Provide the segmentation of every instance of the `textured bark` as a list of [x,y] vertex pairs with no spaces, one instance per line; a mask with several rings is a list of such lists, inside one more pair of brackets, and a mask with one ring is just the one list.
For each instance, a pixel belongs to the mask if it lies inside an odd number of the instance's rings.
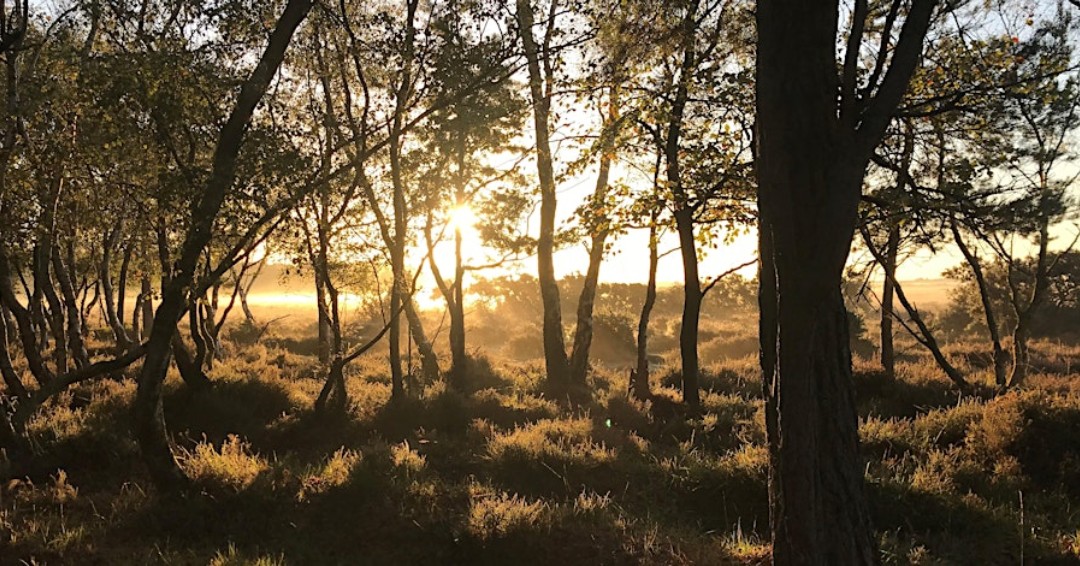
[[837,46],[839,3],[773,0],[757,3],[757,163],[761,271],[760,284],[762,366],[766,395],[766,423],[770,456],[770,516],[773,560],[776,565],[866,565],[880,562],[862,479],[846,314],[840,287],[854,231],[866,166],[906,88],[917,63],[935,1],[913,0],[887,70],[873,97],[859,98],[855,90],[862,21],[853,26],[842,78],[838,77]]
[[197,264],[211,236],[214,221],[235,178],[237,158],[247,128],[256,107],[262,98],[281,63],[295,30],[311,9],[311,0],[289,0],[269,39],[268,45],[251,75],[243,84],[234,108],[222,129],[214,153],[212,169],[204,190],[192,212],[192,221],[181,249],[181,253],[155,315],[134,402],[134,422],[136,437],[152,480],[161,490],[174,491],[186,487],[189,482],[177,463],[171,448],[162,406],[162,388],[170,356],[170,346],[186,302]]
[[[518,25],[528,69],[530,94],[533,110],[538,174],[541,197],[541,208],[537,249],[538,277],[543,307],[543,339],[546,371],[548,384],[555,388],[563,388],[569,384],[570,368],[566,352],[559,291],[554,269],[553,257],[557,200],[550,142],[550,113],[551,93],[550,58],[551,20],[544,41],[544,50],[539,49],[533,34],[534,20],[533,8],[529,0],[516,0]],[[557,2],[552,0],[549,20],[554,18]]]

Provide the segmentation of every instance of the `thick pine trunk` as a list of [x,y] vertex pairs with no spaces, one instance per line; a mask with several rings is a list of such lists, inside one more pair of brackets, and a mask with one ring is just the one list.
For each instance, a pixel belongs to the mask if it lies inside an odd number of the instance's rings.
[[873,565],[880,562],[865,492],[860,462],[847,319],[840,288],[856,222],[863,177],[872,144],[846,131],[837,118],[837,4],[804,3],[791,0],[757,4],[757,163],[760,252],[761,359],[766,396],[766,425],[770,456],[770,516],[773,560],[776,565]]

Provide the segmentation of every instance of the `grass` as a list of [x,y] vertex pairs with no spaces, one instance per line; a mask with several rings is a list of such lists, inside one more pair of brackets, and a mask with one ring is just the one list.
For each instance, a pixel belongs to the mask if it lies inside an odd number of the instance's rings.
[[[302,346],[290,351],[284,341],[232,345],[211,373],[216,387],[198,394],[187,391],[174,374],[168,381],[165,409],[182,466],[201,489],[183,499],[160,496],[150,486],[127,428],[134,387],[130,380],[87,383],[58,398],[28,425],[40,455],[29,474],[0,483],[0,564],[87,563],[120,564],[632,564],[758,564],[768,562],[767,455],[757,369],[752,355],[721,360],[703,370],[702,413],[679,410],[678,374],[658,372],[655,400],[642,402],[625,396],[625,373],[597,369],[591,377],[592,397],[571,402],[544,396],[539,364],[475,358],[473,390],[463,395],[436,383],[414,391],[409,401],[391,405],[382,356],[365,356],[350,371],[347,384],[352,402],[344,414],[316,415],[310,408],[319,388],[317,364]],[[1023,390],[994,397],[988,390],[960,396],[937,373],[930,358],[908,352],[893,383],[884,380],[871,361],[856,362],[861,434],[869,494],[886,564],[998,564],[1033,563],[1080,563],[1080,512],[1073,503],[1080,494],[1080,380],[1073,372],[1080,349],[1040,342],[1037,359],[1045,361]],[[989,367],[963,361],[974,382],[990,384]],[[978,361],[974,347],[953,345],[949,355]],[[719,339],[737,343],[739,336],[718,333]]]

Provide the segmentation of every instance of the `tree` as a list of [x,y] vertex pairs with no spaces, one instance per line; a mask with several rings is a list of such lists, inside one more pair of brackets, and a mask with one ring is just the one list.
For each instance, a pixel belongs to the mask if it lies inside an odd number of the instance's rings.
[[541,43],[538,45],[534,35],[535,19],[534,8],[529,0],[516,0],[517,24],[528,69],[530,97],[533,109],[536,159],[541,199],[540,225],[537,246],[538,278],[544,307],[543,324],[544,355],[548,386],[558,389],[569,385],[570,371],[565,342],[558,285],[554,270],[553,255],[555,244],[555,221],[557,209],[557,200],[552,152],[550,140],[552,97],[556,80],[554,73],[556,63],[553,45],[559,4],[558,0],[550,0]]
[[[868,1],[855,2],[841,63],[836,60],[840,3],[816,4],[788,1],[763,2],[757,6],[757,164],[760,253],[760,330],[770,462],[770,499],[773,558],[776,564],[877,564],[879,558],[862,479],[846,314],[840,286],[852,239],[867,165],[906,89],[916,65],[937,3],[933,0],[913,0],[894,40],[904,2],[890,2],[885,14],[870,11]],[[877,34],[880,43],[868,73],[859,72],[864,42]]]
[[213,166],[202,195],[193,209],[191,221],[172,277],[163,292],[161,301],[154,315],[152,330],[146,349],[146,356],[139,378],[134,407],[135,433],[146,465],[155,484],[166,491],[181,489],[187,485],[187,478],[179,467],[171,450],[162,405],[162,388],[169,360],[169,351],[178,321],[183,313],[187,296],[195,280],[196,267],[211,237],[214,221],[235,180],[237,161],[246,131],[254,113],[282,62],[294,32],[310,11],[312,2],[308,0],[290,0],[275,25],[265,49],[252,73],[242,86],[234,107],[221,131],[214,152]]

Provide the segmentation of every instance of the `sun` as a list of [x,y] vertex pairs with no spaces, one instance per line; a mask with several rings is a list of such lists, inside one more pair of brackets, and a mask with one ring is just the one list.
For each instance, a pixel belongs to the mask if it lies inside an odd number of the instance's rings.
[[477,216],[471,207],[467,204],[463,204],[452,208],[449,212],[448,223],[451,230],[460,231],[465,235],[470,235],[474,234],[476,230]]

